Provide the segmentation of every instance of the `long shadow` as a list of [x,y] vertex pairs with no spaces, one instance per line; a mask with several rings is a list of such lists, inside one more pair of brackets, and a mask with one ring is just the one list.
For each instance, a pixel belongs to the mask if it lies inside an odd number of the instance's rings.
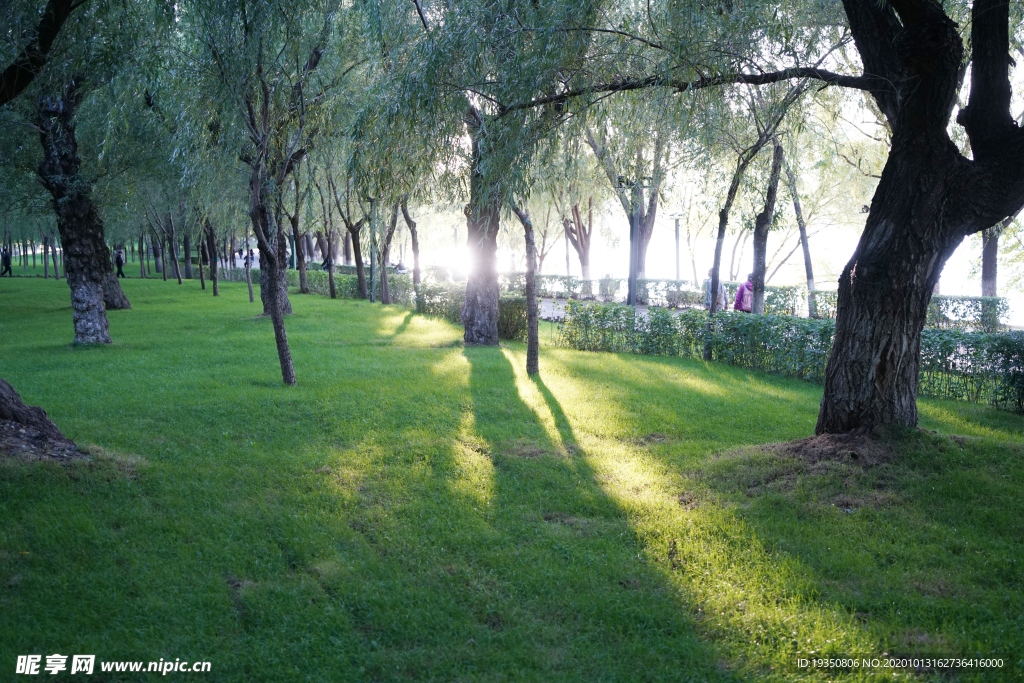
[[[698,639],[692,615],[686,611],[674,589],[637,556],[642,546],[621,507],[603,491],[560,404],[542,381],[520,379],[500,349],[477,348],[464,351],[471,366],[469,386],[477,432],[486,444],[494,470],[490,522],[505,540],[503,547],[477,561],[479,569],[494,577],[502,591],[519,597],[513,604],[505,603],[501,613],[483,617],[491,632],[484,637],[500,649],[529,637],[535,644],[528,668],[545,679],[648,681],[729,679],[730,674],[718,668],[714,648]],[[535,388],[541,398],[528,406],[520,393]],[[548,410],[555,430],[551,432],[537,412]]]
[[[681,396],[673,372],[703,373],[699,367],[674,367],[678,362],[666,360],[644,364],[663,369],[665,377],[649,376],[642,392],[626,386],[612,397],[623,421],[638,430],[670,435],[664,443],[648,443],[641,454],[669,473],[664,487],[677,493],[689,517],[684,524],[667,525],[666,533],[679,537],[678,554],[706,559],[703,566],[725,586],[743,586],[743,590],[722,590],[720,595],[697,588],[699,597],[737,631],[758,622],[751,643],[793,640],[794,646],[827,654],[848,654],[857,649],[913,654],[1024,651],[1018,615],[1024,607],[1024,587],[1014,569],[1024,537],[1024,468],[1011,452],[1012,435],[1000,442],[912,433],[892,440],[896,460],[867,468],[851,460],[803,461],[753,446],[716,455],[724,447],[801,438],[800,426],[816,415],[813,399],[783,401],[781,410],[763,401],[776,381],[784,391],[800,383],[766,378],[746,387],[739,377],[722,377],[727,395]],[[616,373],[578,356],[565,364],[585,392],[608,394]],[[717,436],[709,442],[693,441],[702,432]],[[1003,419],[1003,434],[1009,434],[1012,420]],[[638,406],[661,406],[641,413]]]

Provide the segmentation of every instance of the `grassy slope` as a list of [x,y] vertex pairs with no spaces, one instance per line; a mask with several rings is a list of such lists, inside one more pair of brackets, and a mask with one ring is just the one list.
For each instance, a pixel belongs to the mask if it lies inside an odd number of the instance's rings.
[[463,349],[458,328],[395,308],[295,295],[288,327],[300,385],[282,387],[269,321],[257,318],[241,284],[223,284],[218,301],[198,291],[198,283],[125,282],[134,310],[111,312],[112,347],[74,348],[65,282],[0,279],[0,373],[31,403],[43,405],[70,437],[108,449],[88,464],[0,464],[0,676],[9,675],[17,653],[96,653],[101,660],[207,659],[213,662],[213,680],[793,680],[793,652],[1018,653],[1024,650],[1022,575],[1024,507],[1023,419],[975,406],[922,401],[922,427],[970,437],[960,441],[922,433],[894,437],[904,459],[873,470],[801,471],[767,456],[730,453],[736,446],[800,438],[812,432],[821,388],[700,362],[543,350],[541,381],[526,378],[523,347]]

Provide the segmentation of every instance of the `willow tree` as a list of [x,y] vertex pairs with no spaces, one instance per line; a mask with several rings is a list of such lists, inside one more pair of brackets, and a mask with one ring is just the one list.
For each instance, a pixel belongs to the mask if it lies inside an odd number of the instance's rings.
[[[494,0],[476,0],[456,5],[424,7],[419,4],[393,3],[387,20],[397,39],[387,40],[386,49],[394,66],[390,80],[403,107],[396,115],[419,121],[426,133],[424,143],[434,158],[435,164],[446,169],[449,176],[459,175],[466,203],[467,243],[473,258],[462,315],[466,344],[497,345],[498,293],[496,254],[501,217],[510,197],[521,196],[534,146],[565,113],[561,106],[509,112],[505,104],[564,90],[580,73],[590,41],[590,34],[574,30],[580,21],[590,22],[597,11],[596,4],[563,1],[512,5]],[[381,51],[389,33],[381,32]]]
[[[801,78],[866,91],[892,131],[890,151],[869,210],[862,236],[840,279],[835,339],[826,371],[825,386],[816,433],[845,432],[891,424],[916,426],[920,338],[931,296],[945,262],[966,236],[991,228],[1024,207],[1024,131],[1011,114],[1011,6],[1008,0],[977,0],[969,6],[957,3],[944,6],[936,0],[896,0],[880,3],[864,0],[843,0],[844,18],[828,18],[826,23],[806,22],[806,16],[784,15],[764,26],[783,26],[774,35],[762,34],[760,42],[729,46],[737,60],[708,68],[675,69],[673,26],[663,26],[661,46],[665,56],[653,73],[634,73],[519,103],[515,107],[546,106],[576,98],[651,87],[685,92],[732,83],[760,85]],[[807,59],[809,53],[788,48],[787,43],[814,32],[811,26],[844,22],[853,38],[863,71],[848,75],[824,68],[828,61]],[[970,141],[970,155],[961,152],[948,133],[954,117]],[[967,105],[957,111],[967,66],[971,72]],[[692,25],[693,13],[674,6],[678,23]],[[970,25],[970,53],[965,47],[957,21]],[[811,5],[797,10],[805,14],[831,8]],[[731,6],[720,11],[725,16],[748,9]]]
[[352,53],[356,44],[353,29],[355,9],[334,0],[316,2],[227,0],[196,0],[179,4],[179,42],[188,86],[204,96],[190,103],[192,127],[198,137],[207,140],[211,127],[218,131],[218,148],[230,148],[247,168],[248,214],[259,249],[261,262],[261,296],[273,326],[284,384],[297,383],[284,322],[285,311],[289,309],[285,274],[287,234],[278,213],[280,193],[306,155],[319,129],[319,117],[338,91],[339,83],[360,59]]

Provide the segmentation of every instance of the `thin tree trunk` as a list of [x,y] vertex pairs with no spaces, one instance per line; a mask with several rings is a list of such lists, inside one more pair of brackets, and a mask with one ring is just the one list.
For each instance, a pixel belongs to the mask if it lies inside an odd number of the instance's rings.
[[48,236],[44,235],[41,237],[42,253],[42,262],[44,273],[44,279],[49,279],[49,240]]
[[249,233],[248,226],[246,226],[244,248],[245,250],[243,262],[245,266],[245,271],[246,281],[250,303],[254,303],[254,295],[251,275],[252,263],[252,259],[249,253],[251,250],[249,246]]
[[50,239],[51,247],[51,257],[53,265],[54,279],[59,280],[60,278],[60,270],[58,264],[58,257],[57,240],[51,233]]
[[763,211],[756,216],[754,231],[754,248],[753,289],[752,314],[764,314],[765,278],[766,270],[767,240],[774,214],[779,179],[783,157],[783,150],[781,145],[776,141],[773,154],[773,158],[770,177]]
[[808,294],[808,313],[810,318],[818,318],[816,298],[816,288],[813,271],[813,267],[809,249],[809,241],[805,222],[799,198],[797,178],[789,164],[784,159],[784,166],[789,190],[793,201],[794,209],[799,230],[801,246],[803,253]]
[[756,150],[740,155],[722,208],[719,213],[719,224],[713,263],[710,290],[712,294],[712,306],[710,307],[704,351],[704,359],[710,361],[713,356],[713,349],[711,340],[712,320],[715,310],[713,303],[715,293],[719,292],[721,258],[730,211],[738,192],[740,183],[747,167],[756,154]]
[[191,244],[189,232],[186,230],[183,235],[184,264],[185,274],[185,279],[193,280],[193,276],[191,262]]
[[167,246],[165,238],[161,236],[158,240],[160,244],[160,256],[161,270],[164,282],[167,282],[167,264],[165,260],[166,250],[167,252]]
[[381,248],[381,274],[380,278],[381,286],[381,304],[392,304],[387,272],[387,266],[390,254],[391,244],[396,230],[400,206],[400,202],[396,202],[393,206],[393,209],[388,227],[384,235]]
[[201,290],[205,292],[206,288],[204,269],[208,264],[206,244],[202,234],[200,234],[199,249],[198,248],[199,256],[199,273],[201,286]]
[[140,272],[140,278],[146,278],[145,246],[145,242],[144,238],[141,234],[140,236],[138,245]]
[[[253,168],[250,190],[251,208],[250,214],[254,232],[259,246],[261,258],[261,280],[266,272],[267,286],[261,288],[261,295],[269,308],[281,369],[283,382],[287,385],[296,385],[296,377],[287,337],[284,321],[283,303],[280,301],[281,289],[279,280],[282,275],[281,265],[284,260],[280,244],[272,244],[268,239],[272,219],[263,194],[265,185],[262,166],[258,165]],[[279,243],[281,234],[279,230],[275,230],[279,238]]]
[[327,230],[326,239],[327,252],[326,259],[328,267],[329,294],[331,299],[337,299],[336,283],[334,273],[333,250],[333,226]]
[[[206,240],[207,256],[209,261],[210,275],[213,297],[219,296],[218,279],[218,263],[217,242],[215,232],[209,218],[205,218],[204,225]],[[252,301],[251,290],[250,284],[250,301]],[[248,279],[248,267],[247,269],[247,281]]]
[[407,199],[402,201],[401,206],[405,220],[410,232],[413,256],[413,283],[418,286],[421,281],[419,241],[416,222],[412,219],[408,211]]
[[539,375],[539,318],[538,303],[536,293],[536,251],[534,229],[531,219],[526,211],[513,204],[512,209],[519,219],[524,229],[524,235],[526,250],[526,271],[525,294],[527,301],[527,349],[526,368],[528,375]]

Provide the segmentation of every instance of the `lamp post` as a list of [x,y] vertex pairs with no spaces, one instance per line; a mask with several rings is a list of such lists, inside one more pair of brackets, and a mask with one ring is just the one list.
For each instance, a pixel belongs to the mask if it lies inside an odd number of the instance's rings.
[[639,254],[639,215],[642,202],[642,191],[649,188],[652,178],[645,176],[638,177],[635,181],[629,181],[623,176],[619,176],[616,187],[620,189],[631,188],[630,243],[629,273],[627,299],[627,305],[635,306],[637,302],[637,281]]
[[675,243],[675,257],[676,267],[675,271],[676,275],[675,279],[678,281],[681,279],[680,260],[680,235],[679,230],[681,213],[673,213],[669,216],[674,219]]

